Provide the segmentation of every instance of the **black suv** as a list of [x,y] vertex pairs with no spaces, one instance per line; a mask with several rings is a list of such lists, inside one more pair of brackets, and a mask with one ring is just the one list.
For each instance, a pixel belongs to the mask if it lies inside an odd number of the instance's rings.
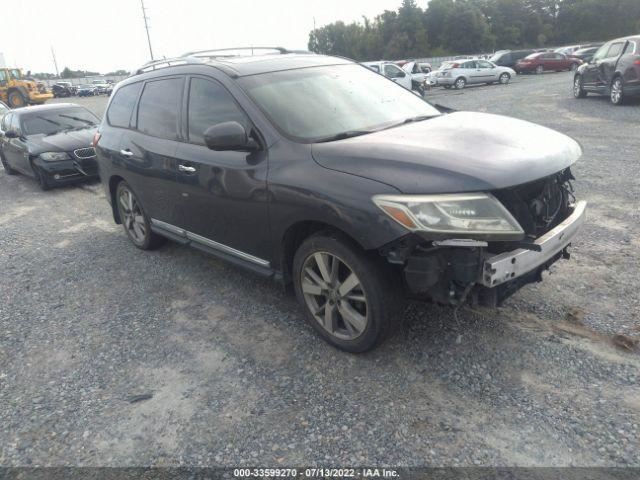
[[505,51],[500,51],[494,54],[489,60],[495,64],[499,66],[514,68],[518,61],[522,59],[535,52],[535,50],[517,50],[515,51],[507,50]]
[[573,93],[576,98],[584,98],[589,93],[595,93],[608,96],[614,105],[621,105],[627,97],[640,95],[640,34],[635,36],[620,38],[606,43],[596,51],[589,63],[581,65],[574,76]]
[[277,49],[255,57],[216,51],[192,53],[177,59],[151,63],[117,86],[95,139],[99,169],[115,219],[138,248],[151,250],[167,238],[209,252],[259,273],[292,285],[311,325],[329,342],[347,351],[360,352],[374,347],[393,329],[402,297],[426,299],[457,307],[470,300],[494,306],[527,282],[540,280],[542,271],[564,255],[584,219],[585,202],[576,202],[572,193],[570,166],[582,155],[578,143],[553,130],[511,118],[471,112],[444,113],[404,88],[362,66],[345,59]]

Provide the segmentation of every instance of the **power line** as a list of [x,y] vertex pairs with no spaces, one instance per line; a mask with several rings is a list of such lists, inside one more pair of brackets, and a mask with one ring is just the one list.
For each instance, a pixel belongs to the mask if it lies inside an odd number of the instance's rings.
[[142,9],[145,26],[148,42],[148,43],[151,59],[153,62],[154,58],[151,43],[150,37],[149,33],[148,18],[146,14],[146,8],[145,10],[144,0],[140,0]]

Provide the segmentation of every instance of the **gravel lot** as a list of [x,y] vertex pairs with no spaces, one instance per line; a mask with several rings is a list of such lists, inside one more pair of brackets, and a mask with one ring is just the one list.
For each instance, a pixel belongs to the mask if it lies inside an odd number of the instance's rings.
[[[614,335],[625,334],[627,340],[640,339],[640,164],[640,102],[613,108],[605,98],[572,99],[570,73],[520,77],[508,86],[473,87],[460,91],[432,90],[430,98],[449,107],[512,115],[558,129],[581,141],[585,156],[575,168],[577,196],[590,202],[588,225],[573,250],[572,261],[558,263],[543,283],[524,288],[497,311],[462,311],[457,327],[450,310],[422,304],[408,306],[400,333],[378,350],[360,357],[342,353],[323,343],[305,324],[293,297],[279,287],[194,250],[172,244],[150,254],[135,249],[112,219],[99,184],[41,192],[33,179],[0,176],[0,465],[151,465],[358,466],[362,465],[499,466],[640,466],[640,353],[615,346]],[[73,99],[102,115],[106,98]]]

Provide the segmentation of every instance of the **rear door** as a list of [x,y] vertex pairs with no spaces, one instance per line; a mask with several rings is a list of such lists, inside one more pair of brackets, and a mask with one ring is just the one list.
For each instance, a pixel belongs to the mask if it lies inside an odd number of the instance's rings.
[[204,143],[204,132],[210,127],[219,123],[234,121],[239,123],[257,139],[257,133],[253,124],[231,94],[221,83],[210,77],[191,76],[186,87],[184,107],[185,141],[178,145],[176,156],[178,160],[177,167],[178,205],[174,225],[196,235],[197,242],[228,253],[228,248],[236,250],[232,255],[248,259],[243,254],[259,259],[270,258],[271,246],[263,240],[269,237],[267,177],[268,162],[266,149],[253,152],[211,150]]
[[601,89],[605,89],[609,87],[613,78],[613,76],[616,71],[617,63],[622,53],[626,43],[625,41],[616,41],[611,44],[605,55],[605,57],[598,61],[597,64],[598,71],[597,72],[598,77],[597,82],[597,87]]
[[132,129],[123,134],[118,155],[126,171],[126,178],[137,195],[148,215],[154,219],[170,223],[175,222],[175,207],[178,195],[176,184],[176,160],[175,155],[180,137],[179,130],[184,80],[184,76],[171,76],[158,78],[146,81],[131,121]]

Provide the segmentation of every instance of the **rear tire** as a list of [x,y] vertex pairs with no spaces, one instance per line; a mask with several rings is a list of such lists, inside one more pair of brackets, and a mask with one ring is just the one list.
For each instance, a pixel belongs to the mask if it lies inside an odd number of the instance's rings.
[[119,216],[126,234],[134,245],[141,250],[152,250],[160,246],[166,242],[166,238],[152,232],[149,219],[144,210],[137,197],[129,185],[124,180],[117,185],[115,199],[117,205]]
[[610,90],[610,97],[611,103],[617,106],[624,104],[624,84],[622,78],[619,76],[613,79]]
[[1,152],[0,154],[0,162],[2,165],[7,175],[15,175],[19,172],[10,167],[3,154]]
[[505,85],[508,84],[510,82],[511,76],[510,74],[505,72],[506,73],[501,74],[499,78],[500,85],[501,84]]
[[535,70],[536,74],[538,74],[539,75],[544,73],[544,69],[543,65],[538,65]]
[[394,276],[379,259],[367,255],[348,239],[337,233],[324,231],[307,238],[296,251],[293,264],[293,280],[297,299],[304,309],[306,320],[322,338],[339,349],[353,353],[361,353],[372,349],[388,338],[400,320],[397,315],[400,306],[399,281],[394,281]]
[[460,77],[456,79],[454,85],[455,85],[455,89],[460,90],[464,89],[466,85],[466,80],[464,77]]
[[578,64],[574,62],[575,63],[571,63],[569,70],[572,71],[573,71],[577,70],[578,66]]

